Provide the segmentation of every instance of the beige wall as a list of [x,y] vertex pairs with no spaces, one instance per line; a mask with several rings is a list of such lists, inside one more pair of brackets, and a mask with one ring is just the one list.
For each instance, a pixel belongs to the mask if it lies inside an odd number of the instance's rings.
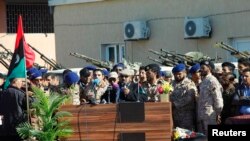
[[[28,43],[44,54],[49,58],[57,59],[55,57],[55,35],[53,34],[47,34],[47,36],[44,35],[46,34],[24,34],[26,42]],[[13,52],[14,51],[16,36],[16,34],[12,34],[0,33],[0,43]],[[40,60],[40,55],[36,53],[36,55],[35,62],[42,66],[48,66],[41,58]],[[0,63],[0,72],[7,72],[6,68],[4,68]],[[0,51],[3,51],[2,47],[1,49],[0,47]]]
[[[250,21],[250,0],[190,0],[109,0],[109,1],[90,3],[76,4],[56,6],[54,10],[54,20],[56,44],[56,56],[58,61],[63,63],[68,67],[80,67],[84,65],[85,61],[69,56],[69,52],[78,52],[100,60],[100,48],[102,43],[124,43],[123,34],[123,22],[135,20],[148,20],[151,31],[151,36],[149,40],[141,41],[126,41],[126,54],[130,61],[139,61],[147,64],[151,62],[147,58],[147,56],[155,56],[147,51],[150,49],[159,50],[163,48],[170,51],[176,51],[183,54],[190,51],[200,51],[211,57],[215,57],[217,54],[224,59],[220,61],[227,61],[226,52],[221,49],[216,49],[212,47],[215,42],[220,41],[229,42],[231,38],[250,37],[250,29],[249,25]],[[197,17],[209,16],[213,30],[212,37],[208,39],[188,39],[184,40],[184,16]]]

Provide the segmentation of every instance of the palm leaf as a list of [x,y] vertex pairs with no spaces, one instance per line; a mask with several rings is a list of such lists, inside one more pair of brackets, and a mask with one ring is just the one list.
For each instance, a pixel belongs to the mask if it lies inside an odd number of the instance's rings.
[[65,129],[58,130],[56,134],[57,134],[57,136],[61,137],[65,137],[70,136],[73,132],[74,131],[70,128],[63,128]]
[[58,122],[59,118],[67,117],[71,116],[71,113],[64,111],[58,111],[58,110],[65,102],[69,97],[70,96],[64,95],[60,95],[55,93],[51,94],[48,96],[42,91],[38,88],[34,87],[33,89],[36,100],[32,105],[32,106],[35,110],[35,114],[41,121],[41,125],[39,129],[35,129],[28,123],[21,123],[17,128],[18,133],[23,139],[33,137],[40,141],[52,141],[56,139],[58,137],[62,137],[67,136],[73,133],[72,129],[69,125],[70,121],[66,120]]
[[25,122],[20,124],[17,126],[17,131],[20,136],[20,137],[24,139],[27,138],[31,135],[30,131],[33,129],[31,125],[29,123]]
[[65,111],[59,111],[61,112],[57,112],[53,117],[54,120],[56,120],[63,117],[71,116],[73,115],[69,112]]

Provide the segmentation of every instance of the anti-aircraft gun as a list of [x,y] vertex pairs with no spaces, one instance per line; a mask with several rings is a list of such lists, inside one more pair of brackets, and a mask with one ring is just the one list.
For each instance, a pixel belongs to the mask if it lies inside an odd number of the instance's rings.
[[153,57],[149,57],[147,58],[155,62],[159,63],[163,65],[170,66],[174,66],[179,63],[184,63],[188,66],[191,66],[202,61],[203,60],[209,60],[213,61],[216,59],[212,59],[208,56],[202,54],[204,53],[198,52],[190,52],[183,54],[179,54],[170,52],[163,49],[159,50],[162,52],[155,51],[151,49],[148,51],[151,52],[157,55],[159,55],[158,56],[160,60],[152,58]]
[[[151,49],[148,51],[151,52],[157,55],[158,55],[159,59],[161,59],[161,61],[160,61],[162,65],[170,66],[174,66],[179,63],[184,63],[189,66],[194,64],[194,61],[193,61],[191,56],[187,56],[185,55],[172,53],[167,51],[163,49],[159,50],[162,52],[155,51]],[[159,60],[151,58],[149,59],[152,60],[156,62],[159,62]]]
[[9,64],[11,61],[11,60],[13,53],[2,45],[1,43],[0,46],[2,49],[3,47],[3,51],[0,52],[0,62],[7,70],[9,68]]
[[5,52],[0,52],[0,63],[7,69],[9,68],[9,64],[2,58],[5,58],[6,54],[5,56]]
[[168,60],[160,60],[153,58],[149,56],[148,55],[148,59],[153,61],[162,65],[167,66],[173,67],[174,66],[173,62],[172,62]]
[[[10,64],[13,54],[15,53],[12,52],[1,44],[0,43],[0,47],[4,49],[3,52],[0,52],[0,58],[1,56],[0,63],[2,63],[8,70],[9,66],[8,63],[3,59],[6,59]],[[32,65],[38,68],[43,68],[43,66],[38,65],[40,64],[35,63]]]
[[58,64],[55,60],[47,58],[44,54],[39,51],[34,47],[29,44],[28,44],[33,50],[39,54],[41,59],[45,61],[44,62],[50,65],[53,70],[61,69],[66,68],[64,67],[60,64]]
[[110,70],[112,69],[113,65],[111,62],[107,62],[98,60],[87,56],[82,54],[76,53],[74,52],[73,54],[71,51],[70,55],[84,60],[87,62],[91,63],[96,66],[103,68],[106,68]]
[[4,49],[3,50],[1,57],[3,57],[10,62],[11,62],[11,61],[13,54],[12,52],[1,44],[0,43],[0,47]]
[[250,58],[250,56],[249,52],[241,52],[237,50],[231,46],[228,45],[222,42],[218,42],[213,46],[217,48],[221,48],[225,50],[230,52],[230,54],[238,59],[241,58]]
[[165,57],[166,56],[162,53],[151,49],[149,49],[149,53],[150,52],[156,55],[157,55],[160,60],[150,57],[147,58],[153,61],[162,65],[169,66],[173,66],[179,63],[174,61],[176,60],[171,60]]
[[191,56],[184,55],[170,52],[163,49],[161,49],[161,52],[165,53],[165,57],[171,59],[171,60],[175,60],[175,62],[180,63],[184,63],[189,66],[191,66],[195,64],[195,63]]

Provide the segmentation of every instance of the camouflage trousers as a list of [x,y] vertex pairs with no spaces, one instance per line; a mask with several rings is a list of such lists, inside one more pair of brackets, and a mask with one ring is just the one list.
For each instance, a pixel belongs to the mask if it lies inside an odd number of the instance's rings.
[[198,132],[200,132],[206,135],[207,135],[208,131],[208,125],[216,125],[217,124],[216,119],[217,118],[206,118],[208,119],[198,120],[197,123]]
[[192,111],[183,111],[175,110],[174,109],[173,114],[174,127],[178,127],[191,130],[195,130],[195,113]]

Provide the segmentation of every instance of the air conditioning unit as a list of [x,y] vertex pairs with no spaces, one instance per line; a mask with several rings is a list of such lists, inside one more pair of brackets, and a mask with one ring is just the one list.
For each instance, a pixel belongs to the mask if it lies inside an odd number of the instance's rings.
[[123,26],[124,34],[124,40],[142,40],[149,39],[150,34],[150,30],[147,22],[145,21],[131,21],[129,22],[124,22]]
[[211,33],[212,29],[210,25],[209,20],[208,18],[191,18],[185,17],[184,22],[184,37],[185,39],[194,38],[207,38],[211,36]]

